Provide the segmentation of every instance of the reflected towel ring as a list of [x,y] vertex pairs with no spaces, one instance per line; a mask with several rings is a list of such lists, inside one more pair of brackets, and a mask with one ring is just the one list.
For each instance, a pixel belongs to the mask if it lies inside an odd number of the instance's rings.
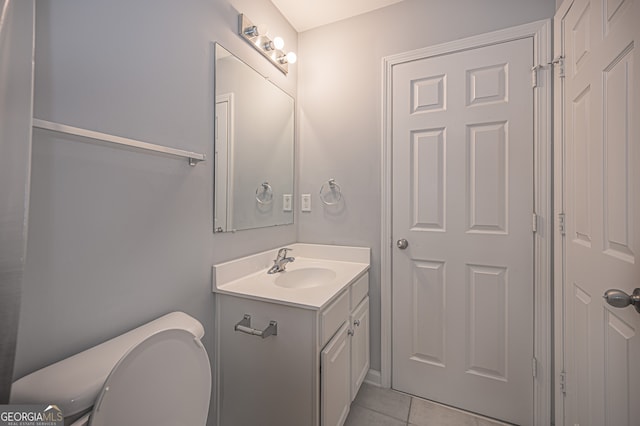
[[256,189],[256,200],[259,204],[264,205],[270,205],[273,201],[273,190],[269,183],[265,181],[260,185]]
[[[331,178],[325,183],[321,187],[319,192],[319,196],[321,201],[324,205],[330,206],[338,204],[342,198],[341,188],[340,185],[335,182],[335,179]],[[329,194],[333,194],[334,201],[328,201],[327,198]],[[324,189],[328,186],[327,190]]]

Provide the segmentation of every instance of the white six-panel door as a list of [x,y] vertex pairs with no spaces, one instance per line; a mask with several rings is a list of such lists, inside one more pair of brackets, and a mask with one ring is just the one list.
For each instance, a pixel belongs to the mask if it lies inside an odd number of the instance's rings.
[[564,70],[557,69],[557,88],[563,90],[563,151],[558,151],[564,158],[563,183],[565,226],[559,249],[564,251],[564,266],[563,297],[564,326],[563,330],[564,362],[556,367],[564,375],[565,411],[558,410],[558,425],[628,426],[640,424],[640,317],[632,307],[622,309],[609,306],[602,297],[606,289],[615,288],[631,293],[640,283],[640,48],[640,5],[638,0],[574,0],[570,8],[557,17],[556,36],[563,38]]
[[394,240],[406,238],[409,247],[393,251],[392,312],[392,387],[401,391],[522,425],[533,422],[533,235],[532,228],[533,196],[533,92],[531,78],[533,39],[518,40],[400,64],[393,66],[393,191],[392,232]]

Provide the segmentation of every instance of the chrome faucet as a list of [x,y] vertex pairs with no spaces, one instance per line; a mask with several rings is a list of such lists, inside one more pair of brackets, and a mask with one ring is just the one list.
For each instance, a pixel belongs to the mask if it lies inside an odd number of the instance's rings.
[[285,270],[286,264],[294,261],[296,259],[293,257],[287,257],[287,252],[293,250],[289,248],[281,248],[278,252],[275,260],[274,261],[274,265],[268,270],[268,274],[272,274],[281,272]]

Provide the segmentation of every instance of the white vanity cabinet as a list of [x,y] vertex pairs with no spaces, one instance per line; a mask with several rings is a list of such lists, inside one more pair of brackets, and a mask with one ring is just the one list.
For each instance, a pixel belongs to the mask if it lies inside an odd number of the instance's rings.
[[[369,369],[369,307],[368,286],[368,274],[364,275],[351,286],[348,295],[350,310],[344,313],[348,313],[337,332],[331,333],[334,337],[324,347],[321,352],[320,366],[321,370],[321,410],[320,417],[322,426],[343,426],[349,412],[350,405],[357,393]],[[336,305],[345,302],[338,300],[328,309],[335,309]],[[347,298],[346,292],[342,297]]]
[[[218,426],[342,426],[348,414],[350,405],[369,368],[369,272],[364,272],[342,289],[324,305],[319,308],[221,293],[216,294],[216,368],[214,374],[216,385],[215,396]],[[258,335],[273,322],[277,323],[277,333],[264,338]]]

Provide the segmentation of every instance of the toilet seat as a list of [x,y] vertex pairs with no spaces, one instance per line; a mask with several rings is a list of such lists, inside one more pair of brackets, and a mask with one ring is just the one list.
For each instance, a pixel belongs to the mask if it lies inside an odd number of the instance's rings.
[[90,426],[113,426],[117,425],[138,426],[196,426],[205,425],[207,419],[211,388],[211,374],[208,356],[200,340],[188,331],[181,329],[168,329],[152,335],[131,349],[118,362],[109,375],[94,405],[89,422]]

